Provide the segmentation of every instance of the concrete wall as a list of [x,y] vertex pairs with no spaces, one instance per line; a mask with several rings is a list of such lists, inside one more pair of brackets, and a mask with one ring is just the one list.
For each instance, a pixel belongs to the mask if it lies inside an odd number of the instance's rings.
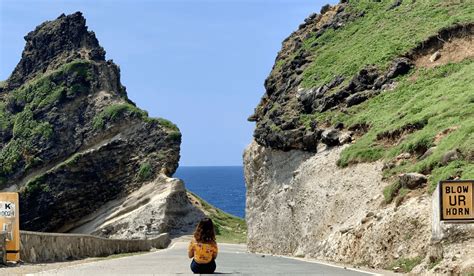
[[170,242],[169,235],[165,233],[153,239],[131,240],[107,239],[89,235],[76,234],[45,233],[25,231],[21,231],[20,257],[23,261],[28,263],[61,261],[85,258],[88,257],[100,257],[115,254],[144,251],[148,251],[153,248],[161,249],[167,247]]

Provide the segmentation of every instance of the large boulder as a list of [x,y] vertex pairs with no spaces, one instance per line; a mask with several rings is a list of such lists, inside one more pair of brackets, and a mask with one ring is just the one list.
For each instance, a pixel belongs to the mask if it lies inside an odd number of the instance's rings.
[[428,178],[424,175],[419,173],[407,173],[399,175],[399,179],[401,186],[410,189],[414,189],[418,188],[427,183]]
[[340,131],[336,129],[327,129],[323,131],[321,135],[321,141],[328,146],[336,146],[340,144],[340,139],[339,134],[340,136]]
[[462,158],[462,154],[460,150],[458,149],[454,149],[449,151],[448,151],[443,155],[441,159],[441,163],[442,165],[446,165],[450,162],[461,159]]
[[119,67],[112,62],[105,60],[105,51],[100,45],[94,33],[88,30],[81,12],[68,15],[62,15],[55,20],[43,23],[25,37],[26,45],[20,61],[4,86],[0,99],[0,115],[4,120],[0,130],[0,189],[20,192],[20,223],[23,230],[64,232],[79,226],[78,223],[113,201],[119,201],[161,175],[171,176],[178,166],[181,136],[179,129],[172,123],[164,119],[151,118],[128,99],[125,87],[121,84]]

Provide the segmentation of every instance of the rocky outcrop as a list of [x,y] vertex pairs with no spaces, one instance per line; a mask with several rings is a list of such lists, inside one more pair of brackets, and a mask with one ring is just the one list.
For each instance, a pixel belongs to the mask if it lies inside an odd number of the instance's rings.
[[66,16],[63,14],[54,21],[46,22],[36,27],[36,29],[25,36],[26,44],[20,61],[14,70],[7,83],[6,90],[17,88],[27,81],[37,75],[56,68],[75,59],[86,59],[96,61],[105,61],[105,51],[99,44],[94,32],[88,30],[85,24],[85,19],[80,12]]
[[[396,77],[407,73],[412,66],[412,61],[405,57],[395,58],[386,71],[373,66],[368,66],[360,70],[348,83],[344,76],[335,76],[333,80],[321,86],[306,88],[301,84],[302,74],[312,61],[311,53],[308,48],[303,46],[303,41],[311,37],[317,38],[329,30],[336,30],[356,19],[364,16],[364,12],[355,12],[349,9],[347,3],[341,3],[335,6],[325,6],[321,15],[315,14],[308,17],[302,25],[283,42],[282,49],[278,54],[272,71],[265,82],[266,92],[256,109],[254,114],[249,117],[249,121],[256,121],[256,128],[254,134],[255,140],[262,145],[272,148],[284,150],[297,149],[315,152],[319,142],[325,143],[325,139],[321,139],[320,134],[327,128],[315,120],[305,125],[301,119],[301,115],[324,112],[333,109],[353,106],[361,103],[387,89]],[[317,43],[310,46],[313,50],[318,47]]]
[[197,221],[203,218],[205,215],[202,209],[194,205],[188,198],[187,192],[182,181],[175,178],[170,178],[164,175],[160,175],[154,180],[145,184],[139,189],[126,197],[109,202],[93,213],[83,218],[74,225],[69,225],[70,230],[67,232],[78,233],[84,233],[113,238],[118,239],[145,239],[150,236],[154,236],[163,233],[169,233],[172,235],[190,234],[194,229]]
[[350,77],[337,75],[330,81],[320,86],[308,87],[302,83],[306,71],[312,63],[314,58],[312,53],[318,50],[319,45],[316,41],[310,45],[305,45],[305,41],[319,37],[329,30],[336,30],[345,26],[353,21],[365,16],[364,12],[355,12],[348,3],[341,3],[332,7],[326,7],[321,14],[311,14],[298,29],[282,42],[282,48],[278,54],[271,72],[265,82],[265,93],[255,111],[248,119],[257,123],[253,138],[260,144],[268,147],[282,150],[299,149],[310,151],[315,151],[318,143],[323,142],[318,135],[328,127],[324,122],[312,120],[308,123],[303,119],[306,115],[335,110],[345,112],[347,108],[357,105],[394,87],[395,79],[410,72],[419,58],[429,52],[434,52],[453,39],[472,35],[474,31],[473,23],[457,24],[439,31],[439,33],[428,38],[413,49],[393,58],[386,68],[382,68],[372,65],[361,65],[358,73]]
[[[254,140],[244,153],[247,200],[248,247],[251,251],[311,257],[366,266],[394,269],[398,272],[415,272],[468,273],[474,271],[472,262],[458,255],[473,255],[473,227],[458,231],[462,227],[452,226],[441,242],[434,242],[431,233],[433,208],[431,194],[439,180],[461,178],[469,179],[474,176],[470,166],[472,160],[471,123],[463,123],[464,131],[451,135],[469,115],[458,115],[455,110],[469,110],[470,95],[462,94],[471,84],[463,77],[472,70],[473,38],[472,12],[466,12],[467,5],[462,3],[445,6],[412,1],[342,1],[334,6],[325,5],[319,14],[310,15],[283,43],[271,72],[265,82],[265,93],[249,120],[255,122]],[[441,116],[438,106],[442,97],[443,104],[457,102]],[[446,21],[436,15],[455,11],[456,21]],[[438,87],[446,82],[461,89],[448,92]],[[449,79],[452,70],[462,73]]]
[[[473,268],[467,257],[473,254],[474,249],[469,241],[474,235],[473,227],[457,228],[451,225],[450,231],[451,241],[432,242],[431,225],[432,200],[430,195],[424,194],[405,198],[402,206],[396,203],[386,204],[382,192],[387,183],[382,176],[382,162],[358,164],[347,168],[338,168],[336,162],[341,152],[348,145],[329,148],[319,148],[319,153],[310,153],[298,150],[283,151],[266,148],[254,142],[247,147],[244,155],[245,177],[247,188],[246,218],[248,227],[248,247],[249,251],[320,259],[370,267],[391,268],[392,264],[406,260],[422,263],[415,271],[419,273],[429,269],[429,264],[443,262],[436,272],[445,273],[455,270],[469,271]],[[435,256],[436,250],[440,251],[440,256]]]
[[247,188],[247,204],[246,215],[249,236],[248,245],[250,251],[320,258],[332,261],[382,267],[386,267],[399,256],[416,256],[423,255],[430,238],[430,220],[424,213],[430,206],[430,198],[426,196],[419,200],[411,200],[410,204],[393,213],[394,206],[381,207],[383,203],[382,191],[386,184],[382,179],[382,163],[366,164],[359,164],[349,168],[341,169],[336,166],[336,162],[343,147],[328,148],[316,154],[295,150],[287,152],[265,148],[254,142],[247,148],[244,158]]
[[[108,210],[119,223],[118,213],[123,216],[138,208],[128,200],[134,193],[148,189],[148,200],[154,201],[154,195],[164,201],[157,205],[148,205],[148,211],[161,213],[147,229],[148,223],[136,224],[130,231],[144,234],[148,228],[153,233],[176,231],[183,225],[173,222],[176,216],[185,217],[193,212],[185,195],[184,187],[166,179],[174,173],[178,165],[181,136],[178,128],[168,120],[151,118],[127,98],[126,88],[120,83],[120,68],[110,60],[105,60],[105,52],[92,32],[87,29],[84,17],[78,12],[70,15],[62,15],[55,20],[43,23],[25,37],[26,45],[19,63],[6,83],[0,95],[0,189],[20,192],[21,229],[39,231],[58,231],[65,232],[77,228],[89,218],[114,202],[116,206]],[[103,231],[103,236],[134,236],[129,233],[125,235],[119,226],[114,226],[112,230]],[[101,228],[101,224],[97,224],[97,229],[88,228],[89,233]],[[102,218],[104,223],[109,222],[112,218]],[[142,202],[138,205],[143,206],[148,202]]]

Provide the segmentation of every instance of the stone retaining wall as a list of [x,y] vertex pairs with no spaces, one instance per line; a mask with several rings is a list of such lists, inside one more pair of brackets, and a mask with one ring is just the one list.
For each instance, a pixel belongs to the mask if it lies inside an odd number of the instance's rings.
[[24,231],[20,231],[21,238],[20,247],[20,257],[22,261],[30,263],[45,262],[62,261],[78,259],[89,257],[101,257],[116,254],[144,251],[148,251],[153,248],[161,249],[167,247],[170,242],[170,238],[167,233],[159,235],[158,237],[152,239],[134,240],[109,239],[88,235],[76,234],[47,233]]

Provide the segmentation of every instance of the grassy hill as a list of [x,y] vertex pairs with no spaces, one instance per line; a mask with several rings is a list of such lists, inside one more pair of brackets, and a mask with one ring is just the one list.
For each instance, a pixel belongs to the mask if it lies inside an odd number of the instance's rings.
[[[270,75],[266,82],[267,93],[250,119],[257,122],[255,137],[261,145],[285,150],[296,149],[315,151],[312,141],[324,142],[320,135],[325,130],[341,126],[343,131],[356,129],[363,130],[353,134],[351,144],[341,155],[338,165],[344,167],[357,163],[382,160],[386,163],[384,174],[393,184],[386,189],[385,195],[388,203],[395,195],[404,193],[396,176],[402,173],[418,172],[427,175],[429,180],[428,191],[433,191],[438,181],[457,178],[474,179],[474,69],[474,26],[474,1],[402,0],[361,0],[357,1],[341,1],[340,5],[323,7],[320,15],[312,15],[285,41]],[[409,71],[390,77],[388,73],[397,59],[405,59],[409,64]],[[349,104],[348,98],[362,94],[364,99],[354,104]],[[379,80],[385,85],[376,85]],[[396,158],[403,153],[405,158]]]

